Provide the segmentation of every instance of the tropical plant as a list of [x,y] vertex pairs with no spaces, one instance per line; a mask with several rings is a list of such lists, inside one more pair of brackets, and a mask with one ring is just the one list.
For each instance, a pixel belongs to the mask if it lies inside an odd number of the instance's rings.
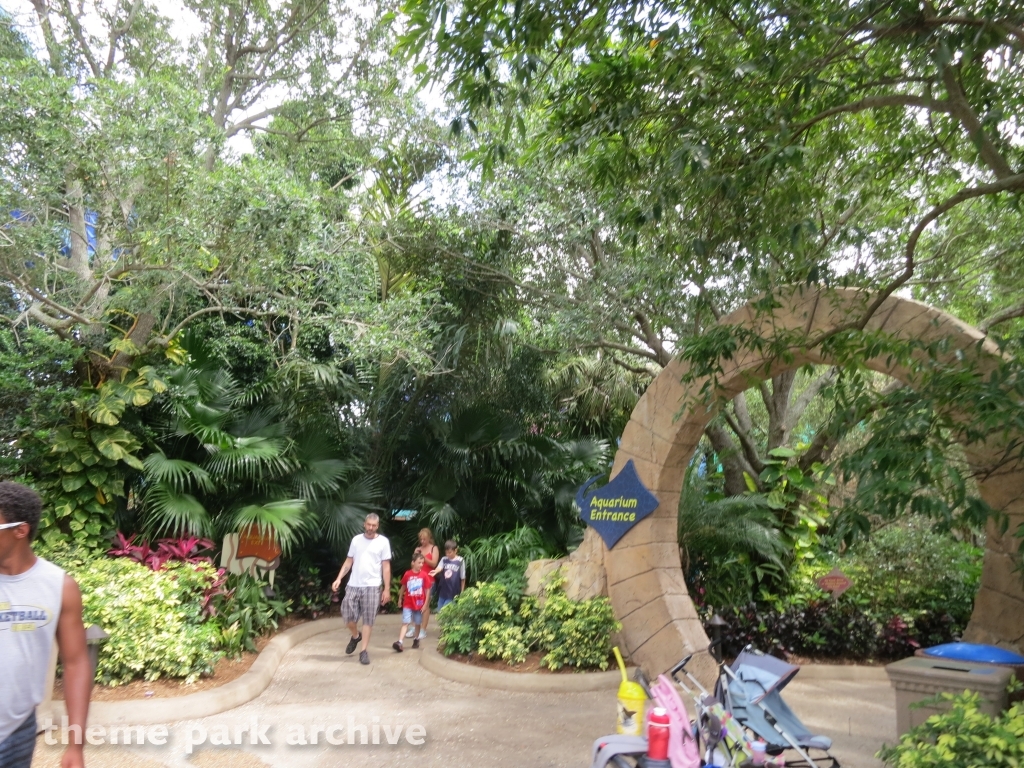
[[615,618],[609,600],[601,597],[580,601],[570,600],[564,593],[564,579],[557,571],[545,585],[543,598],[523,597],[500,584],[482,582],[467,590],[438,614],[442,650],[446,655],[478,653],[487,659],[501,659],[512,665],[522,662],[531,651],[541,651],[541,665],[554,669],[568,666],[586,669],[606,669],[611,655],[611,634],[622,628]]
[[193,334],[187,334],[181,344],[190,359],[168,372],[169,393],[164,402],[163,449],[146,456],[141,491],[145,527],[151,532],[188,533],[199,536],[218,536],[250,526],[272,533],[286,552],[314,528],[340,550],[373,505],[375,485],[368,477],[353,478],[360,468],[325,428],[326,407],[321,393],[319,412],[310,412],[318,390],[337,385],[339,374],[326,366],[293,363],[247,389],[239,386],[225,364],[211,355],[207,346]]
[[144,366],[136,370],[127,370],[94,386],[89,384],[81,386],[78,397],[73,400],[71,423],[60,426],[45,436],[50,452],[38,468],[28,470],[39,475],[35,485],[47,502],[40,526],[40,537],[52,542],[69,534],[89,548],[102,551],[113,534],[118,500],[126,497],[125,478],[144,467],[137,454],[143,449],[140,440],[120,423],[126,409],[144,406],[167,387],[151,366]]
[[[948,708],[944,712],[930,716],[926,721],[900,737],[899,745],[884,748],[877,754],[886,764],[898,768],[1010,768],[1024,762],[1024,703],[1018,702],[1005,711],[994,717],[980,711],[980,695],[974,692],[966,691],[960,694],[943,693],[921,704],[935,704]],[[1021,686],[1017,682],[1012,688],[1019,690]]]
[[[520,533],[518,537],[541,536],[548,551],[566,549],[581,540],[582,526],[571,502],[577,486],[585,478],[606,467],[608,444],[588,438],[562,441],[517,423],[510,415],[482,405],[447,414],[445,418],[433,420],[430,431],[424,435],[423,445],[415,448],[422,460],[432,462],[423,468],[416,489],[421,498],[429,525],[443,537],[469,530],[485,534],[512,530],[523,524],[536,529],[536,534]],[[494,540],[487,548],[494,563],[500,562],[502,545]]]
[[505,570],[510,570],[521,573],[529,561],[538,559],[562,556],[565,552],[553,549],[550,542],[546,542],[538,530],[525,526],[518,526],[511,531],[475,539],[460,550],[466,562],[467,573],[472,575],[473,581],[493,581],[495,576]]
[[214,569],[206,564],[169,563],[163,570],[155,571],[128,558],[98,558],[61,563],[78,582],[83,595],[83,617],[86,623],[101,626],[111,636],[101,648],[96,680],[106,685],[119,685],[138,678],[149,680],[172,677],[193,681],[203,674],[209,673],[222,654],[220,630],[216,623],[208,620],[202,608],[202,595],[215,581]]
[[686,474],[678,519],[678,537],[684,573],[688,580],[691,593],[699,603],[717,606],[742,604],[750,600],[760,584],[778,584],[784,576],[791,560],[791,551],[780,533],[780,523],[763,493],[752,492],[741,496],[724,496],[720,489],[722,474],[713,471],[714,454],[705,454],[700,461],[694,461]]

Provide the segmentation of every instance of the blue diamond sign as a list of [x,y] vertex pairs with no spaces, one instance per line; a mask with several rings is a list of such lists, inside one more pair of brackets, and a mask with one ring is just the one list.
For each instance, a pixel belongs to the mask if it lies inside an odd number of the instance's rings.
[[591,478],[578,490],[575,498],[583,520],[596,530],[610,549],[638,522],[652,513],[658,507],[659,501],[642,483],[636,471],[633,461],[629,460],[616,477],[603,487],[588,494],[587,490],[602,476]]

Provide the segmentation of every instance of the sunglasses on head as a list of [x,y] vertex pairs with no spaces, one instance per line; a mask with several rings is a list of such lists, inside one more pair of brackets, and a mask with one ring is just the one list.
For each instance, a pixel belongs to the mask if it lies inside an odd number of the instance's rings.
[[22,522],[16,522],[10,523],[0,524],[0,530],[1,530],[27,524],[28,523]]

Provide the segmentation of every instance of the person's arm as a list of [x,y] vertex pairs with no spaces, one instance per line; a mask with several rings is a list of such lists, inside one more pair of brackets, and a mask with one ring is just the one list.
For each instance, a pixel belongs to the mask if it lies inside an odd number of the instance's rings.
[[391,599],[390,593],[391,585],[391,569],[390,560],[386,560],[382,562],[383,585],[381,604],[386,605]]
[[[85,733],[87,716],[92,685],[92,670],[87,648],[82,612],[82,599],[77,583],[69,576],[65,576],[62,597],[61,611],[56,630],[56,638],[63,670],[63,685],[69,726],[79,726],[79,733]],[[73,737],[62,758],[61,768],[84,768],[83,742],[76,743]]]
[[336,592],[339,590],[341,582],[345,575],[351,570],[353,563],[353,557],[349,556],[344,562],[335,581],[332,583],[332,591]]
[[460,563],[461,580],[461,584],[460,593],[465,591],[466,581],[466,570],[465,561],[463,558]]

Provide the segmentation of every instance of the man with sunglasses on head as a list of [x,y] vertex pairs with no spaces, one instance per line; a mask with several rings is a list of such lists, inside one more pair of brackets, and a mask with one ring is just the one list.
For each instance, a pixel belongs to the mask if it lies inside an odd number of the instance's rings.
[[82,616],[82,601],[78,585],[62,569],[32,553],[31,542],[38,528],[41,512],[41,499],[34,490],[14,482],[0,482],[0,658],[4,663],[4,681],[0,689],[0,765],[4,768],[30,768],[37,733],[35,709],[43,701],[53,641],[57,642],[63,667],[63,678],[68,721],[69,744],[62,758],[62,768],[84,767],[83,740],[92,682],[92,669],[88,656]]

